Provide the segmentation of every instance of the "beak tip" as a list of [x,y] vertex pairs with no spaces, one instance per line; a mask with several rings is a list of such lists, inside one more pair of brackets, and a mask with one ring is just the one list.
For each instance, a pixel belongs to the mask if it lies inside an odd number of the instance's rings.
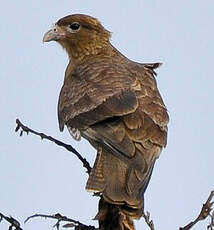
[[42,40],[44,42],[42,43],[48,42],[54,40],[55,36],[55,32],[54,34],[53,30],[51,30],[47,31],[44,35]]
[[50,30],[45,33],[43,37],[43,43],[53,41],[59,41],[60,39],[64,39],[65,37],[65,33],[61,32],[59,32],[54,28]]
[[42,42],[43,44],[47,42],[47,41],[43,36]]

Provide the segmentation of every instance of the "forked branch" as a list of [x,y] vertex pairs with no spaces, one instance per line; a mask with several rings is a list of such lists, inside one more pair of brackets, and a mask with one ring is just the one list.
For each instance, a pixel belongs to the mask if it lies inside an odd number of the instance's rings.
[[72,227],[76,230],[93,230],[97,229],[93,226],[88,226],[80,222],[62,215],[58,213],[54,215],[36,214],[29,217],[25,220],[25,223],[29,221],[31,219],[38,217],[44,218],[53,219],[57,220],[56,225],[55,223],[53,227],[55,227],[59,230],[60,227],[62,222],[67,222],[66,224],[62,225],[62,227],[67,228],[72,228]]
[[210,194],[207,200],[203,205],[201,210],[198,216],[195,220],[191,221],[190,223],[183,227],[180,227],[179,230],[187,230],[191,229],[194,225],[200,221],[204,220],[205,219],[209,216],[210,218],[210,223],[207,227],[208,230],[214,230],[214,211],[212,212],[214,202],[212,200],[214,196],[214,189]]
[[0,214],[0,223],[3,219],[4,220],[10,224],[9,226],[9,230],[24,230],[19,226],[21,226],[19,222],[20,221],[18,221],[14,218],[10,216],[10,217],[5,215],[1,213]]

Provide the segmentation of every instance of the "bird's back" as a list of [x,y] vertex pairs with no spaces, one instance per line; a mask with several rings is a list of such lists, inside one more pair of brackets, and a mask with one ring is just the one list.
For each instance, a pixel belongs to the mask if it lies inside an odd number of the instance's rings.
[[162,149],[166,145],[168,117],[165,106],[159,93],[154,75],[154,68],[158,64],[141,64],[130,61],[123,57],[107,56],[100,56],[82,63],[81,65],[75,66],[69,74],[69,78],[64,83],[59,100],[59,120],[69,127],[80,131],[81,135],[88,140],[98,151],[97,157],[86,187],[89,191],[102,192],[104,197],[108,202],[122,205],[126,205],[136,210],[136,217],[139,217],[143,206],[143,194],[148,184],[155,161],[158,157]]

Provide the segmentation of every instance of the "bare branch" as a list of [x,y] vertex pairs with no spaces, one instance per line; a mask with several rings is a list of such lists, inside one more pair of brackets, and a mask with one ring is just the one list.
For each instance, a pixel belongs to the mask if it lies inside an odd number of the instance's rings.
[[62,215],[58,213],[54,215],[36,214],[31,216],[26,219],[24,223],[27,223],[30,219],[38,217],[45,218],[53,219],[57,220],[56,225],[55,223],[53,227],[56,227],[57,229],[58,230],[60,226],[61,222],[70,222],[61,226],[65,228],[69,228],[74,227],[75,229],[76,230],[93,230],[97,229],[93,226],[88,226],[80,222]]
[[20,136],[22,136],[24,132],[28,134],[31,133],[33,134],[41,137],[41,139],[46,139],[52,142],[53,142],[58,145],[65,148],[67,150],[75,154],[82,163],[85,168],[87,169],[87,173],[89,174],[91,170],[91,167],[89,163],[86,159],[82,157],[80,153],[79,153],[70,145],[64,143],[54,138],[43,133],[40,133],[28,127],[21,123],[19,119],[16,119],[16,122],[17,126],[15,130],[17,133],[20,129]]
[[212,198],[213,200],[214,194],[214,189],[210,194],[205,204],[203,204],[202,208],[197,218],[196,219],[185,226],[184,227],[180,227],[179,230],[187,230],[191,229],[194,225],[200,221],[206,219],[209,215],[211,219],[211,222],[207,227],[208,230],[214,230],[214,212],[211,214],[213,203],[214,205],[214,202],[211,202]]
[[9,229],[10,230],[14,229],[15,230],[24,230],[20,227],[20,223],[14,218],[10,216],[11,217],[6,216],[1,213],[0,214],[0,223],[3,219],[5,220],[10,224]]
[[[16,132],[20,131],[20,136],[22,136],[24,132],[25,133],[29,134],[30,133],[41,137],[41,139],[46,139],[58,145],[63,147],[67,150],[75,154],[78,158],[83,164],[89,174],[91,170],[91,167],[86,159],[82,157],[80,153],[79,153],[70,145],[64,143],[54,138],[43,133],[40,133],[22,124],[19,119],[16,119],[16,122],[17,126],[15,130]],[[210,194],[206,202],[202,207],[200,212],[198,216],[195,220],[190,222],[190,223],[183,227],[180,227],[179,230],[189,230],[196,224],[200,221],[204,220],[208,217],[210,217],[210,223],[207,227],[207,230],[214,230],[214,211],[212,212],[214,201],[212,203],[212,200],[214,196],[214,189]],[[58,230],[62,221],[67,222],[69,222],[61,226],[67,228],[75,228],[75,230],[92,230],[97,229],[93,226],[88,226],[78,221],[69,218],[60,214],[50,215],[36,214],[32,216],[31,216],[26,219],[25,223],[31,219],[36,217],[51,218],[57,220],[56,224],[54,225]],[[4,219],[9,223],[12,225],[9,228],[9,230],[15,229],[16,230],[24,230],[20,227],[20,223],[18,221],[11,217],[4,216],[4,215],[0,213],[0,223],[2,219]],[[143,217],[150,230],[155,230],[154,224],[152,220],[150,218],[150,212],[145,212],[147,213],[143,213]],[[101,194],[97,193],[93,195],[97,196],[102,196]]]
[[150,220],[150,214],[148,211],[145,213],[143,213],[143,217],[146,223],[150,229],[151,230],[155,230],[155,229],[154,225],[153,220]]

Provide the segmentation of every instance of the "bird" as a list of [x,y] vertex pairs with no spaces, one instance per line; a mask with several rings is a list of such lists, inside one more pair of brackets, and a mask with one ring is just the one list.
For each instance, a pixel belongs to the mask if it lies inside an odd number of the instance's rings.
[[60,132],[66,126],[73,138],[78,141],[83,137],[97,150],[97,155],[86,185],[86,191],[102,194],[99,211],[96,217],[102,224],[106,217],[110,209],[118,210],[118,216],[120,220],[117,227],[108,229],[134,229],[132,219],[138,219],[142,216],[144,207],[144,194],[149,183],[156,160],[167,143],[167,128],[169,120],[168,112],[158,89],[155,71],[162,63],[141,63],[130,60],[116,49],[111,43],[111,33],[94,17],[82,14],[72,14],[59,19],[49,31],[44,34],[43,42],[57,41],[68,54],[69,62],[65,72],[64,82],[59,95],[58,106],[58,118]]

